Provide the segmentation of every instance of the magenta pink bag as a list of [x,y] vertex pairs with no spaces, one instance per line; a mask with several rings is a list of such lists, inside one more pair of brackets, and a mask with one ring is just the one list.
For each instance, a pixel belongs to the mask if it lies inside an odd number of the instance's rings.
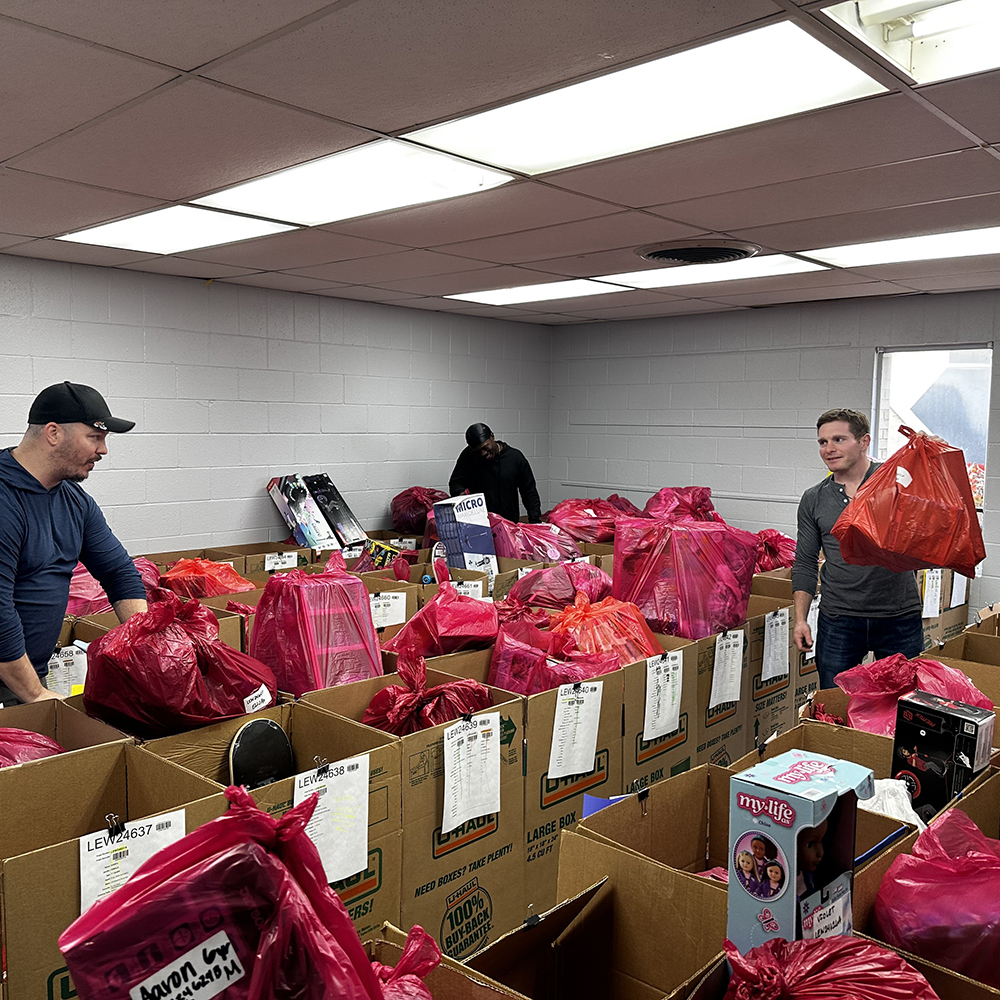
[[433,937],[418,925],[414,925],[409,931],[400,959],[395,967],[386,966],[373,960],[372,967],[382,986],[384,1000],[433,1000],[431,993],[422,981],[441,961],[441,951]]
[[557,566],[534,570],[513,584],[508,596],[534,606],[560,610],[573,604],[577,593],[584,593],[593,605],[612,595],[612,579],[603,570],[588,563],[562,563]]
[[796,544],[794,539],[774,529],[764,529],[757,534],[759,542],[759,548],[755,571],[759,573],[768,572],[783,568],[789,568],[794,565]]
[[711,490],[707,487],[690,486],[677,488],[665,487],[647,501],[643,511],[646,516],[667,520],[688,520],[724,522],[715,509],[711,499]]
[[65,752],[64,748],[55,740],[37,732],[13,728],[0,728],[0,768],[42,759]]
[[558,527],[574,541],[590,543],[608,543],[614,540],[616,520],[624,516],[633,517],[643,516],[642,511],[629,501],[617,495],[613,495],[607,499],[568,499],[561,502],[545,515],[545,520]]
[[392,500],[390,506],[393,528],[403,534],[422,534],[425,530],[428,513],[432,510],[434,503],[448,498],[448,494],[436,489],[416,486],[407,489],[396,495]]
[[497,556],[515,559],[553,562],[580,557],[581,553],[575,542],[552,525],[512,522],[491,512],[489,518]]
[[[82,563],[77,563],[71,578],[66,615],[79,617],[107,612],[113,610],[112,605],[103,589]],[[139,573],[147,593],[147,599],[152,591],[158,590],[160,577],[159,570],[149,559],[140,556],[133,559],[133,563]]]

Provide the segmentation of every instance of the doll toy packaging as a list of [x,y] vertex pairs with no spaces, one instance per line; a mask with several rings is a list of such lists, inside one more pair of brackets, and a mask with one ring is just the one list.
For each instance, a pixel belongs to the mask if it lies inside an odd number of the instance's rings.
[[851,933],[851,895],[854,865],[857,799],[874,795],[873,771],[858,764],[802,750],[791,750],[735,775],[730,782],[729,881],[727,936],[743,954],[773,938],[792,940]]

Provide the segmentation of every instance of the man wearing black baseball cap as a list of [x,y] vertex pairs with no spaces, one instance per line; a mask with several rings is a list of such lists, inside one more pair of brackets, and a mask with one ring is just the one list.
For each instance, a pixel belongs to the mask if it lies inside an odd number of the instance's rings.
[[540,501],[531,467],[523,453],[502,441],[495,440],[492,430],[483,423],[473,423],[466,431],[467,447],[461,452],[449,481],[449,493],[454,496],[467,492],[484,494],[488,510],[512,521],[518,521],[520,516],[518,497],[519,491],[529,519],[533,524],[541,521]]
[[128,432],[135,422],[114,417],[102,395],[92,387],[66,381],[43,389],[30,406],[27,431],[17,447],[0,451],[0,705],[59,697],[45,689],[48,661],[57,642],[67,604],[71,575],[80,560],[104,588],[121,622],[146,608],[145,588],[128,554],[112,533],[95,501],[79,486],[108,451],[105,442],[108,432]]

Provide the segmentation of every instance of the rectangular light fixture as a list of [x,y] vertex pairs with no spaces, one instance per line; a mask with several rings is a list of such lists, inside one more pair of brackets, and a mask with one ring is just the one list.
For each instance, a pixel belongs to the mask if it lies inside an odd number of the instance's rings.
[[630,290],[599,281],[586,279],[574,279],[569,280],[443,296],[449,299],[472,302],[488,305],[506,305],[608,294]]
[[638,288],[657,288],[732,281],[806,272],[828,269],[823,265],[781,254],[762,255],[735,261],[663,267],[602,276],[595,279]]
[[800,251],[804,255],[834,266],[849,268],[893,263],[1000,254],[1000,226],[981,229],[952,232],[866,243]]
[[484,162],[530,174],[542,173],[808,111],[885,92],[884,87],[796,25],[780,22],[486,111],[409,133],[406,138]]
[[126,219],[104,224],[57,237],[61,240],[156,254],[171,254],[285,232],[296,227],[288,225],[187,206],[173,206]]
[[511,181],[513,175],[407,143],[387,139],[375,141],[252,180],[195,200],[196,204],[292,222],[304,226],[314,226],[487,190]]

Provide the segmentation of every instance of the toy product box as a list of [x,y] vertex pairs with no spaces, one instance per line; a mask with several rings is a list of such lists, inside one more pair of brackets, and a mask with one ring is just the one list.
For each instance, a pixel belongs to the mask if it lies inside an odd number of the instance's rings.
[[874,795],[873,771],[858,764],[802,750],[791,750],[733,776],[730,783],[729,885],[727,935],[743,954],[775,936],[789,940],[851,933],[851,893],[855,853],[857,800]]
[[491,582],[498,572],[498,567],[490,523],[484,495],[480,493],[449,498],[434,504],[435,521],[440,539],[446,548],[448,565],[455,568],[486,571]]
[[341,545],[333,530],[308,490],[301,476],[294,475],[271,478],[267,486],[268,492],[298,544],[318,550],[339,549]]
[[926,822],[989,765],[995,720],[994,712],[917,690],[899,699],[893,753],[892,777],[904,780],[911,795],[915,811]]
[[304,484],[309,491],[312,499],[338,540],[341,547],[365,541],[367,535],[360,523],[335,485],[327,474],[323,473],[301,477]]

